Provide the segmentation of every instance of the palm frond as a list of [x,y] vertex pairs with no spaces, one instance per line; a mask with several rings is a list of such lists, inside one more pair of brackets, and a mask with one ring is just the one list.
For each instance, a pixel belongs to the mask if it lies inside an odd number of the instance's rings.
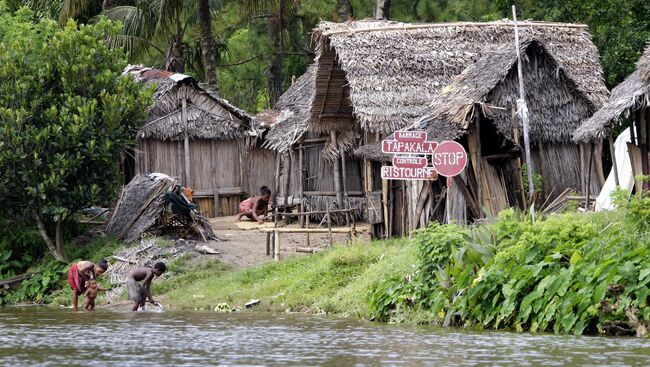
[[63,0],[62,4],[60,8],[59,17],[59,23],[62,27],[70,18],[77,19],[83,17],[92,17],[91,11],[95,8],[97,8],[97,1],[93,0]]

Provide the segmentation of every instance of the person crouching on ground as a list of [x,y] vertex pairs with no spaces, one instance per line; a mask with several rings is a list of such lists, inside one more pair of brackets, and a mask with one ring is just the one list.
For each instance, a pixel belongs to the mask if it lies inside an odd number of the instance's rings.
[[78,311],[78,300],[79,296],[85,293],[87,287],[87,283],[91,281],[95,281],[96,277],[104,273],[108,268],[108,263],[106,260],[102,260],[97,265],[89,261],[79,261],[71,265],[68,271],[68,281],[73,291],[73,311]]
[[[131,271],[127,279],[127,285],[128,299],[135,302],[132,311],[137,311],[140,307],[144,307],[147,298],[151,304],[158,304],[153,298],[151,292],[151,283],[154,277],[160,277],[166,270],[166,265],[161,262],[157,262],[153,268],[143,267],[137,268]],[[139,284],[140,280],[143,284]]]
[[239,213],[237,217],[238,222],[243,217],[263,223],[264,219],[268,216],[268,205],[271,194],[271,190],[266,186],[262,186],[260,190],[260,195],[251,197],[243,201],[239,205]]

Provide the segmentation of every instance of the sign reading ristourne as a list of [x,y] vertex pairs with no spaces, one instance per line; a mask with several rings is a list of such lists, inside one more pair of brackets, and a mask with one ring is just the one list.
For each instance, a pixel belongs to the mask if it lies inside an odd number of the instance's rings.
[[[382,166],[381,175],[382,179],[399,180],[436,180],[439,176],[452,177],[461,173],[464,169],[468,160],[466,151],[458,142],[446,141],[439,144],[432,141],[427,141],[427,134],[423,131],[399,131],[394,133],[394,139],[389,139],[382,141],[382,153],[393,154],[392,166]],[[428,156],[430,156],[432,165],[428,165]]]

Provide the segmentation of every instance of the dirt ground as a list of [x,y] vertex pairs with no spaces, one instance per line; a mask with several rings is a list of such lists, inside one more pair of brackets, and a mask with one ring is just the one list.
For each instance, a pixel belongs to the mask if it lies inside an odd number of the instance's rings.
[[[220,252],[219,258],[239,268],[254,266],[273,260],[272,256],[266,256],[266,235],[258,230],[265,227],[272,228],[274,223],[259,224],[255,222],[245,220],[237,222],[235,216],[210,218],[209,220],[215,232],[224,241],[211,241],[208,246]],[[281,242],[280,249],[280,258],[285,259],[289,257],[307,255],[307,254],[295,252],[296,247],[307,247],[307,234],[294,233],[283,233],[280,237]],[[325,234],[310,234],[310,245],[314,248],[323,248],[329,244],[329,236]],[[356,241],[370,241],[369,228],[368,224],[358,223],[355,227],[360,234]],[[333,243],[345,243],[347,239],[347,234],[333,234]],[[300,228],[299,223],[293,223],[289,225],[281,221],[278,225],[279,227]]]

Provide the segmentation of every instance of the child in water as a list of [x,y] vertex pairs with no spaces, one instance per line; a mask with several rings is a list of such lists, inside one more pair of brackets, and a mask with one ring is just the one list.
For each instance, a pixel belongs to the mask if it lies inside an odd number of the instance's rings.
[[[85,293],[89,282],[96,280],[96,277],[104,273],[108,268],[108,263],[106,260],[102,260],[97,265],[89,261],[79,261],[71,265],[68,271],[68,281],[73,291],[73,310],[78,311],[78,300],[79,296]],[[99,290],[105,290],[104,288]]]
[[259,222],[260,224],[263,223],[263,219],[268,215],[268,205],[271,194],[271,190],[266,186],[262,186],[260,189],[260,195],[251,197],[243,201],[239,205],[239,213],[237,217],[238,222],[243,217],[249,218]]
[[[166,265],[161,262],[157,262],[153,268],[143,267],[134,269],[129,275],[127,279],[127,283],[128,299],[134,301],[135,303],[132,311],[137,311],[140,307],[144,307],[147,298],[151,304],[159,304],[153,299],[150,288],[153,277],[160,277],[166,270]],[[143,284],[139,284],[140,280]]]

